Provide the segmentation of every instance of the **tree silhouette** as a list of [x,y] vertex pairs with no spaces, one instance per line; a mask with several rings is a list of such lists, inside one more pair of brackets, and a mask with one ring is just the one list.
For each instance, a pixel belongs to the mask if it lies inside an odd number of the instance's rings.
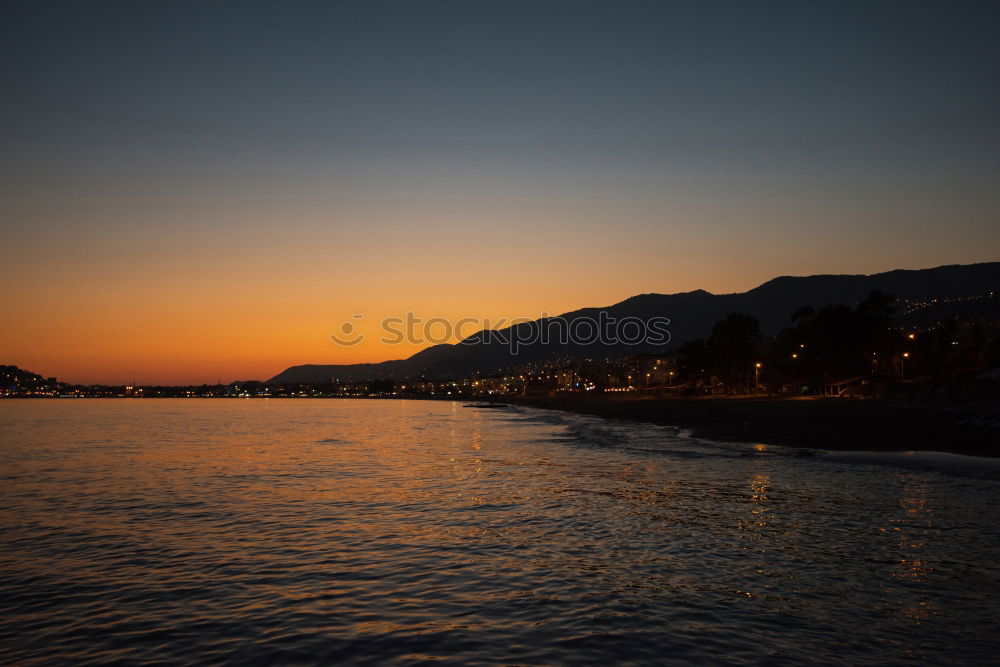
[[755,363],[759,357],[760,343],[760,328],[758,318],[742,313],[731,313],[715,324],[708,342],[708,348],[715,374],[724,379],[730,386],[742,384],[746,386],[748,382],[748,376],[752,375]]
[[778,336],[772,351],[772,357],[775,367],[800,377],[813,377],[817,379],[838,380],[853,376],[870,373],[882,365],[893,363],[893,355],[898,352],[900,334],[891,328],[895,301],[894,297],[874,291],[854,309],[842,304],[825,306],[817,310],[807,307],[796,309],[791,318],[795,325],[782,331]]

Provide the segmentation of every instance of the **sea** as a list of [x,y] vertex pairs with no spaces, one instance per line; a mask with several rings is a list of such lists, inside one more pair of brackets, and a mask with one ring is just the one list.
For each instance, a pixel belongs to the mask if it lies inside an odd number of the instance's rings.
[[471,407],[448,401],[332,399],[31,399],[0,401],[0,662],[7,664],[455,664],[459,665],[846,664],[995,664],[1000,651],[1000,461],[929,452],[866,453],[709,441],[677,429],[520,407]]

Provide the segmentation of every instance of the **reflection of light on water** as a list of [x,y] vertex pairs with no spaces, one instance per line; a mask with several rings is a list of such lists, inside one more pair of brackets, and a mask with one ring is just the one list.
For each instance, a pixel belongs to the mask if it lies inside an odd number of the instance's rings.
[[750,496],[752,520],[743,522],[745,530],[748,527],[766,528],[770,517],[767,513],[768,509],[768,495],[771,485],[771,480],[770,475],[762,474],[755,474],[751,481],[751,496]]
[[754,568],[755,574],[764,576],[763,591],[754,591],[738,588],[730,591],[734,594],[751,599],[767,596],[772,587],[766,580],[772,575],[772,563],[768,562],[768,540],[772,537],[768,533],[774,518],[769,506],[769,494],[772,482],[769,474],[754,474],[750,480],[750,519],[737,519],[737,526],[745,535],[747,539],[754,543],[753,549],[761,554],[762,560],[758,562]]
[[899,483],[902,488],[902,496],[899,504],[903,508],[905,519],[892,528],[898,533],[898,546],[901,554],[892,575],[896,579],[907,579],[925,583],[928,574],[934,569],[922,557],[922,553],[926,546],[926,537],[934,527],[932,519],[933,513],[927,497],[926,481],[913,475],[900,475]]
[[751,519],[738,519],[737,524],[740,530],[747,532],[751,540],[758,541],[762,539],[764,531],[768,526],[772,517],[769,513],[768,500],[768,495],[771,485],[771,476],[766,474],[754,474],[750,481],[751,493],[749,500],[751,504]]
[[754,450],[757,452],[766,452],[767,450],[767,446],[763,444],[758,443],[753,446]]
[[[935,569],[925,555],[929,537],[936,536],[938,531],[933,520],[934,511],[929,504],[926,479],[911,473],[899,473],[896,479],[900,494],[898,502],[903,514],[891,521],[891,532],[895,534],[895,555],[892,569],[889,573],[890,579],[896,585],[886,585],[883,590],[887,597],[886,608],[894,614],[895,620],[918,624],[941,614],[940,608],[926,599],[927,590],[926,586]],[[898,606],[892,600],[898,588],[900,597],[912,598],[912,594],[905,589],[918,586],[921,599]]]

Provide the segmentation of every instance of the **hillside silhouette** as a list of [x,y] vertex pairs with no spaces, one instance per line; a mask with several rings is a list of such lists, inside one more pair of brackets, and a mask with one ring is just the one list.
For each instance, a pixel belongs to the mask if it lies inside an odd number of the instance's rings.
[[[269,383],[309,383],[342,380],[460,377],[478,372],[486,374],[529,362],[541,362],[562,357],[612,357],[641,352],[674,350],[687,341],[708,336],[716,322],[733,312],[753,314],[759,321],[762,335],[774,335],[790,324],[791,313],[803,306],[821,307],[832,304],[857,305],[875,290],[895,296],[902,307],[896,321],[911,324],[931,322],[958,316],[965,317],[993,314],[1000,310],[996,293],[1000,291],[1000,261],[969,265],[951,265],[919,270],[897,270],[871,275],[818,275],[802,277],[785,276],[774,278],[747,292],[717,295],[703,290],[673,294],[640,294],[608,307],[583,309],[501,330],[501,340],[483,341],[482,331],[457,344],[434,345],[408,358],[377,363],[338,365],[309,364],[292,366],[270,379]],[[515,356],[505,341],[514,336],[521,340],[529,339],[532,328],[546,326],[548,320],[561,319],[569,326],[580,318],[597,319],[601,311],[618,320],[628,317],[646,321],[657,316],[669,318],[670,343],[659,346],[591,343],[587,345],[538,342],[521,346]]]

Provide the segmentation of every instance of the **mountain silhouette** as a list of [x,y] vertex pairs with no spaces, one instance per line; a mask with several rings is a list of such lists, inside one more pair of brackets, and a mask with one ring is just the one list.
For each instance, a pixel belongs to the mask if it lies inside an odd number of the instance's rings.
[[[818,275],[802,277],[780,276],[744,293],[716,295],[703,290],[674,294],[640,294],[605,308],[586,308],[500,330],[490,341],[481,331],[457,344],[434,345],[406,359],[364,364],[332,365],[312,364],[293,366],[267,381],[271,383],[315,383],[333,380],[398,379],[421,377],[438,378],[467,376],[475,372],[487,374],[529,362],[542,362],[565,357],[603,358],[643,352],[672,350],[689,340],[709,335],[713,324],[731,312],[742,312],[758,317],[764,335],[773,335],[790,324],[790,315],[801,306],[820,307],[831,304],[856,305],[877,289],[901,300],[897,321],[904,323],[925,323],[959,315],[966,317],[998,313],[1000,299],[990,293],[1000,293],[1000,261],[969,265],[952,265],[920,270],[897,270],[871,275]],[[647,323],[653,317],[669,318],[670,342],[658,345],[564,343],[558,339],[522,345],[514,355],[508,342],[512,337],[527,341],[539,327],[552,326],[554,319],[569,327],[582,318],[597,320],[601,313],[619,320],[633,317]],[[953,299],[973,296],[984,297],[966,302]]]

